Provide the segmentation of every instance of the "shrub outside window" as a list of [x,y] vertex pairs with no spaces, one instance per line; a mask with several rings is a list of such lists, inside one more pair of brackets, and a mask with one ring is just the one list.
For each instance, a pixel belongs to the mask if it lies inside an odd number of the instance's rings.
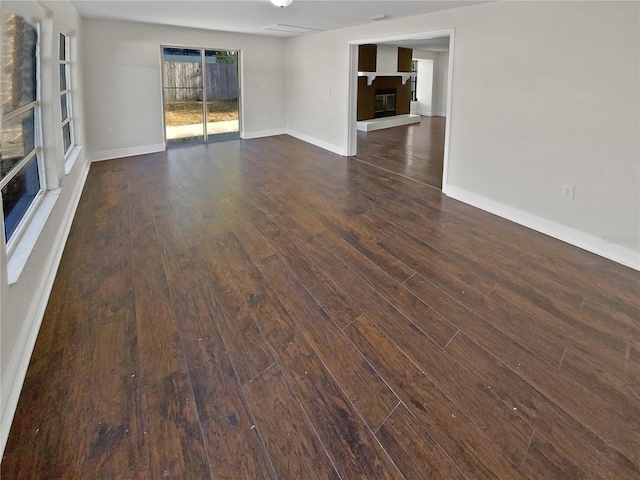
[[0,101],[2,105],[2,125],[0,131],[0,186],[4,224],[5,240],[9,247],[16,242],[43,194],[45,189],[44,167],[42,154],[40,94],[39,89],[39,25],[32,25],[20,16],[10,13],[2,13],[2,49],[0,85]]

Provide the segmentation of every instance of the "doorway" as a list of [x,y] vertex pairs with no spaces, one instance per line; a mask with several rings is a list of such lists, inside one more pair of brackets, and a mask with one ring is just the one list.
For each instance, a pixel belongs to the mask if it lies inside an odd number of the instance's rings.
[[[375,166],[413,179],[446,192],[449,143],[454,32],[452,29],[439,31],[363,40],[351,42],[350,71],[350,94],[348,145],[347,154]],[[406,49],[412,49],[413,71],[417,75],[411,85],[411,121],[403,122],[399,117],[390,119],[386,126],[367,125],[359,130],[357,122],[359,114],[358,101],[359,82],[358,71],[358,52],[360,45],[366,44],[381,45],[383,56],[393,47],[405,49],[402,53],[406,56]],[[415,123],[417,115],[421,123]]]
[[164,46],[162,50],[163,69],[163,103],[166,145],[175,145],[208,142],[239,138],[240,132],[239,103],[240,99],[238,66],[239,52],[228,50],[200,49]]

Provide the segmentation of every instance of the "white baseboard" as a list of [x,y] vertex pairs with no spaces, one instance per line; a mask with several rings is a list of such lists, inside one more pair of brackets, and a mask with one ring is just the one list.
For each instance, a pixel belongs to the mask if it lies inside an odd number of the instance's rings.
[[153,153],[162,152],[166,148],[164,144],[156,144],[152,145],[148,145],[107,151],[93,152],[88,155],[90,161],[92,162],[115,159],[120,158],[133,156]]
[[487,198],[454,186],[447,186],[442,190],[446,195],[463,202],[560,240],[636,270],[640,270],[640,253],[613,243],[608,243],[605,239],[590,235],[529,213]]
[[294,130],[287,129],[287,134],[298,139],[329,151],[342,156],[346,156],[346,149],[342,147],[326,142]]
[[287,134],[287,130],[284,128],[278,129],[258,131],[248,132],[244,132],[241,137],[244,139],[249,139],[260,138],[279,135]]
[[421,111],[419,110],[415,112],[411,112],[417,114],[417,115],[426,116],[430,117],[436,115],[434,114],[430,111]]
[[7,368],[7,372],[2,379],[1,389],[2,393],[1,403],[0,432],[0,458],[4,451],[12,422],[32,354],[64,249],[89,171],[90,162],[86,162],[80,174],[78,182],[66,210],[64,223],[58,231],[53,244],[38,285],[35,286],[33,299],[18,338]]

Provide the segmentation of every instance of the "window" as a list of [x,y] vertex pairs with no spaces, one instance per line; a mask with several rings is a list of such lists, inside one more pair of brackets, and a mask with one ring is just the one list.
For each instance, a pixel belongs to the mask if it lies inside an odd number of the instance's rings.
[[63,152],[66,159],[75,144],[72,118],[71,91],[70,76],[70,37],[63,33],[59,33],[59,69],[60,89],[61,123],[63,143]]
[[[413,76],[412,76],[410,80],[411,84],[410,83],[411,89],[411,101],[417,101],[417,93],[416,89],[417,85],[417,75]],[[412,63],[412,67],[411,71],[415,73],[416,71],[417,73],[417,61],[413,59]]]
[[21,17],[10,13],[2,13],[2,51],[0,85],[0,101],[2,105],[2,125],[0,131],[0,187],[4,220],[4,235],[8,245],[14,243],[43,194],[45,183],[41,143],[41,120],[39,82],[39,26],[30,24]]

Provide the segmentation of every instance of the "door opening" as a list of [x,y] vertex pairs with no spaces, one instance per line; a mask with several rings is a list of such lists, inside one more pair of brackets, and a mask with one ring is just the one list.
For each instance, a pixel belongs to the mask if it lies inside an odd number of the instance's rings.
[[238,51],[197,49],[174,47],[162,47],[163,69],[163,98],[166,141],[168,145],[216,141],[239,138],[239,104]]
[[[448,161],[450,140],[452,76],[454,45],[454,29],[350,41],[350,61],[347,154],[375,166],[413,179],[447,193]],[[370,84],[360,72],[378,71],[379,65],[369,65],[372,49],[376,63],[389,64],[388,58],[396,51],[398,71],[382,69]],[[384,89],[392,88],[392,81],[396,84],[397,91],[392,103],[396,111],[389,107]],[[407,57],[411,64],[411,83],[405,83],[402,72],[409,72]],[[362,112],[371,114],[365,125],[358,125]],[[367,88],[375,88],[375,101],[369,99]],[[363,57],[363,62],[359,62],[359,53],[362,49],[370,54]],[[410,106],[410,115],[400,115],[406,113]]]

